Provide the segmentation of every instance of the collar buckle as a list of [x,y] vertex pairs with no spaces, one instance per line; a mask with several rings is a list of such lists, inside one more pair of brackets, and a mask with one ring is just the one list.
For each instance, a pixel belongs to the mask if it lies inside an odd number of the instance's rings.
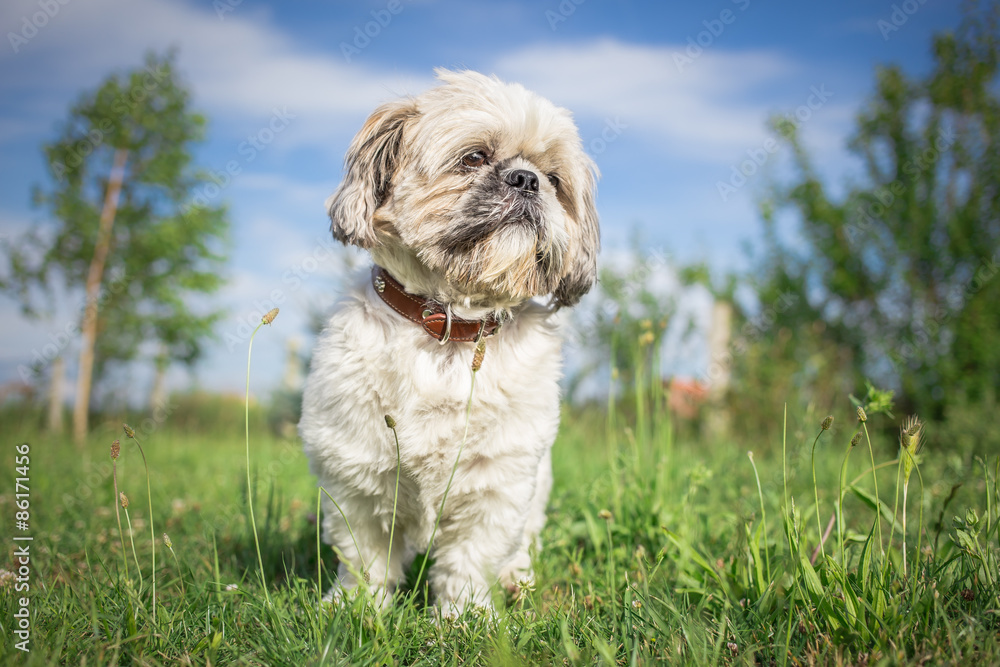
[[406,292],[402,285],[381,267],[373,266],[372,273],[372,284],[375,291],[390,308],[407,319],[419,325],[442,345],[452,341],[479,343],[482,339],[495,336],[502,327],[505,319],[492,314],[480,320],[467,320],[453,316],[451,304],[443,305]]

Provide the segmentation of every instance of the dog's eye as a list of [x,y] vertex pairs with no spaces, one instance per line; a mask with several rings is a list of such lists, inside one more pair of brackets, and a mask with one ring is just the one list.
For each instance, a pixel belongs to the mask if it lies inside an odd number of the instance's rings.
[[558,176],[554,173],[547,174],[547,178],[554,188],[558,189],[560,185],[560,180]]
[[467,167],[474,168],[480,167],[487,163],[488,158],[485,152],[481,151],[475,151],[466,155],[462,159],[462,164]]

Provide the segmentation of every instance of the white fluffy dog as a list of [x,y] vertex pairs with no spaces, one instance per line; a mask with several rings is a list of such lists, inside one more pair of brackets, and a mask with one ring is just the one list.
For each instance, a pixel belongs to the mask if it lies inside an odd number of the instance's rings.
[[[337,307],[317,344],[305,390],[299,430],[314,473],[341,509],[324,497],[323,535],[342,555],[333,594],[358,586],[360,575],[385,605],[416,553],[427,549],[435,529],[428,579],[438,607],[451,616],[473,605],[489,607],[495,581],[511,586],[532,578],[530,555],[543,525],[551,480],[550,449],[557,432],[559,413],[560,341],[553,315],[560,307],[574,305],[595,281],[599,234],[594,198],[596,168],[583,149],[570,113],[519,86],[473,72],[437,71],[442,84],[418,96],[386,104],[375,110],[353,141],[345,160],[346,177],[327,203],[336,239],[368,250],[376,267]],[[399,488],[396,494],[397,448],[385,416],[394,418],[398,436]],[[467,411],[476,349],[480,352],[467,430]],[[549,295],[547,305],[532,299]]]

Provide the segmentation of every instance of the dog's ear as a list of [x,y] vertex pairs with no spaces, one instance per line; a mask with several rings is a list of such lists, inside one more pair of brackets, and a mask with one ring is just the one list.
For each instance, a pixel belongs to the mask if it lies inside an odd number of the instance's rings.
[[596,168],[589,160],[582,182],[577,183],[578,190],[573,213],[576,230],[572,235],[568,255],[567,269],[553,293],[555,304],[559,307],[574,306],[590,289],[597,280],[597,259],[600,248],[599,222],[595,202],[595,196],[597,173]]
[[345,157],[345,177],[337,190],[326,202],[331,221],[331,230],[335,238],[343,243],[370,249],[376,242],[374,215],[387,197],[392,179],[399,160],[403,134],[406,124],[418,115],[413,100],[403,100],[382,105],[374,111],[354,138]]

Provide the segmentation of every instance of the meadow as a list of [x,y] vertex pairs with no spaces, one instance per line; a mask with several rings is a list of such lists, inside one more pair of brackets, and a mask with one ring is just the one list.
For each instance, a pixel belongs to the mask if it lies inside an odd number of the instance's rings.
[[[28,409],[4,408],[5,479],[15,478],[15,446],[29,445],[30,520],[27,531],[17,529],[15,487],[4,483],[0,506],[8,557],[0,588],[3,663],[30,665],[169,665],[928,664],[1000,664],[1000,499],[998,454],[919,445],[933,425],[903,424],[877,392],[867,396],[861,411],[849,400],[796,414],[774,405],[774,437],[750,443],[741,440],[738,415],[733,415],[730,437],[711,440],[672,420],[660,381],[639,373],[606,405],[566,406],[553,457],[555,483],[533,589],[496,593],[497,615],[470,612],[455,621],[435,618],[414,568],[408,590],[383,614],[362,594],[333,606],[319,604],[337,558],[317,537],[317,490],[294,434],[269,427],[266,409],[212,396],[191,396],[159,414],[104,416],[82,450],[40,430],[41,416]],[[16,591],[15,535],[30,535],[29,652],[19,650],[16,629],[24,593]],[[249,473],[244,428],[249,430]],[[247,502],[249,478],[254,517]]]

